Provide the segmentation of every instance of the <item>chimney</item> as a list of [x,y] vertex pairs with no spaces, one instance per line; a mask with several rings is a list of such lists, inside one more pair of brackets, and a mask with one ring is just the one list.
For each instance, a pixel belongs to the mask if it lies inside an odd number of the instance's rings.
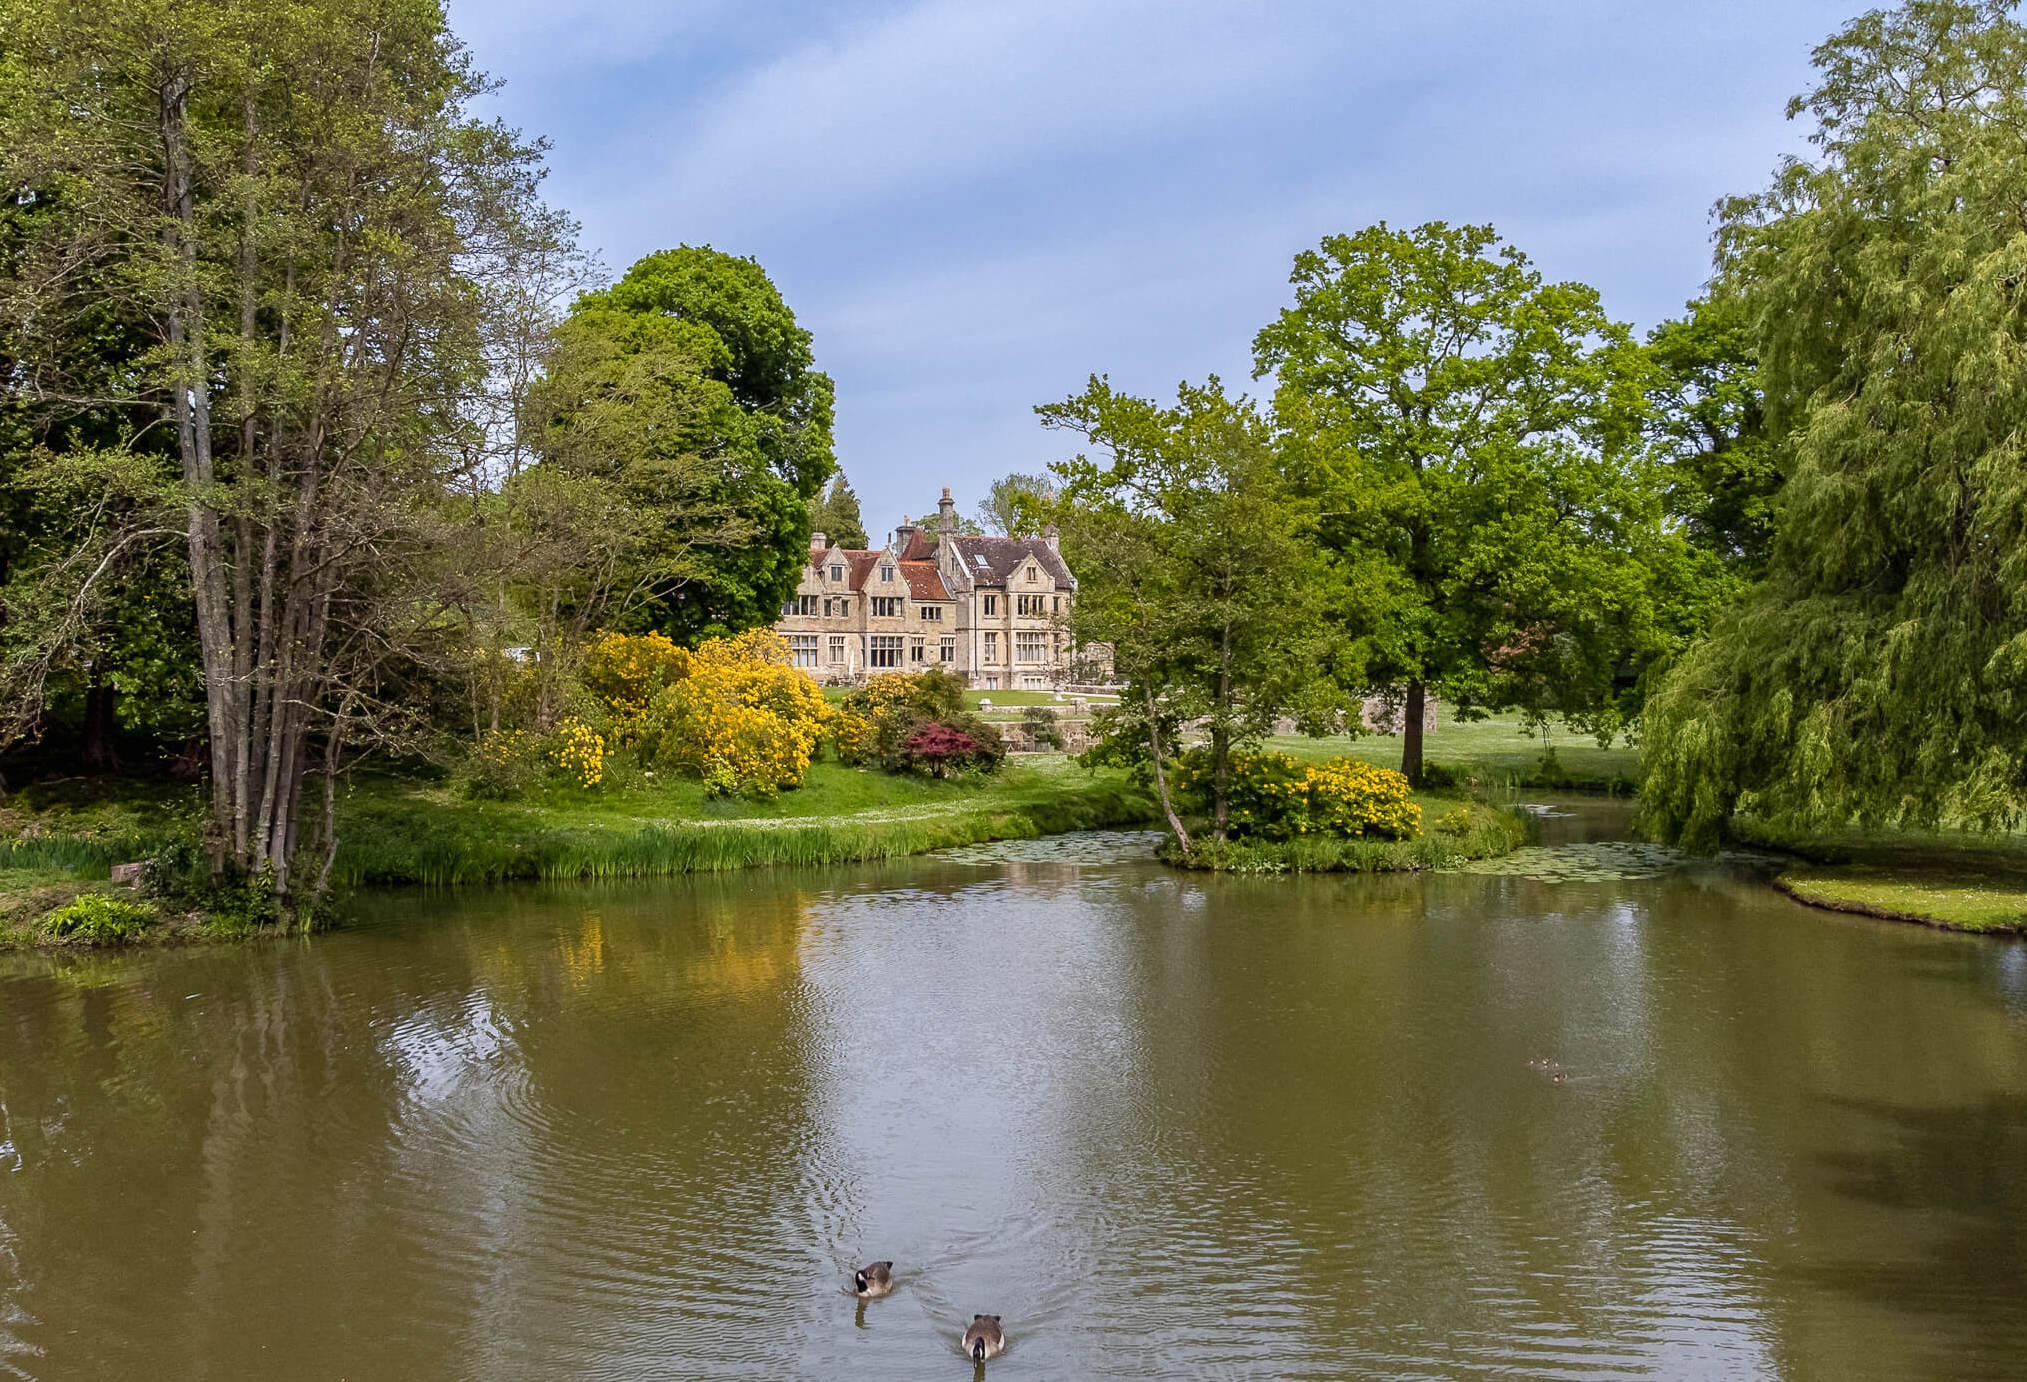
[[1057,551],[1059,535],[1057,526],[1051,522],[1044,531],[1044,539],[1050,550]]
[[944,533],[953,532],[955,528],[955,507],[949,487],[945,486],[942,490],[938,508],[938,523],[939,531]]
[[813,563],[828,549],[826,534],[820,531],[814,531],[811,535],[809,543],[809,552]]
[[907,559],[908,552],[919,526],[904,516],[903,523],[896,528],[894,536],[894,551],[897,559]]

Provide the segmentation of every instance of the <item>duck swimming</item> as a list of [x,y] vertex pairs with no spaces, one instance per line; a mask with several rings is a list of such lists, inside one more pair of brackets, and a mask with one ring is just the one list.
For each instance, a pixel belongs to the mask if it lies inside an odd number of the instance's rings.
[[892,1260],[869,1263],[854,1274],[854,1291],[860,1298],[877,1298],[887,1294],[893,1289]]
[[978,1362],[982,1362],[1002,1352],[1005,1346],[1000,1315],[977,1314],[963,1336],[963,1346],[966,1354]]

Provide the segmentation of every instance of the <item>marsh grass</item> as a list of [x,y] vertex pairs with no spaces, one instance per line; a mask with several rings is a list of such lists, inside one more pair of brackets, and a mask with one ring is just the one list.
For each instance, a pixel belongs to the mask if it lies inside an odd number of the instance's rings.
[[768,802],[711,801],[691,782],[609,795],[557,793],[534,803],[486,803],[455,799],[440,788],[386,782],[362,786],[348,797],[341,818],[341,844],[333,880],[348,886],[409,883],[440,885],[527,879],[558,880],[657,876],[773,865],[819,865],[882,859],[986,841],[1146,823],[1154,814],[1148,795],[1121,775],[1090,776],[1057,764],[1010,770],[1001,778],[971,783],[940,783],[815,764],[804,788]]

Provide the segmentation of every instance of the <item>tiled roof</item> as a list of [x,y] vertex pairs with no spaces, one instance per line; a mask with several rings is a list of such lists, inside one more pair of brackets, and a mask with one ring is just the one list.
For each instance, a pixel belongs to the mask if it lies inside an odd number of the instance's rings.
[[934,561],[916,560],[903,560],[900,565],[909,588],[910,597],[918,601],[945,601],[950,598]]
[[1031,555],[1059,586],[1068,587],[1074,583],[1059,554],[1042,539],[957,536],[952,539],[957,558],[976,586],[1004,588],[1010,575]]
[[908,542],[900,557],[905,561],[935,561],[937,546],[935,534],[923,528],[916,528],[911,534]]
[[828,558],[834,561],[841,557],[847,562],[847,585],[850,590],[859,591],[863,589],[876,562],[885,555],[884,552],[853,549],[834,549]]

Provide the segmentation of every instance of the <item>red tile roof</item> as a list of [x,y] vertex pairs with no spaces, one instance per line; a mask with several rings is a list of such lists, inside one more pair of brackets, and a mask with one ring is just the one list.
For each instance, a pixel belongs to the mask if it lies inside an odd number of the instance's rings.
[[946,601],[950,599],[938,569],[933,561],[903,560],[900,565],[912,598],[918,601]]

